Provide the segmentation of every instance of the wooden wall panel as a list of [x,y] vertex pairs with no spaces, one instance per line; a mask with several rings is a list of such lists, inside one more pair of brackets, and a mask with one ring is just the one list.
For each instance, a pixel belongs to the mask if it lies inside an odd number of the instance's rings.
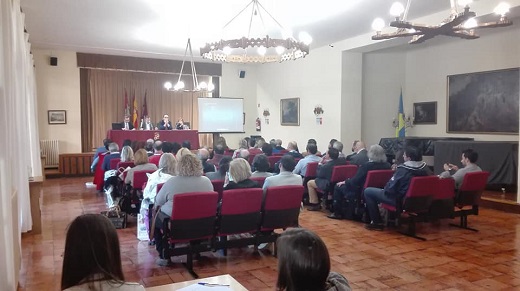
[[60,154],[59,163],[59,170],[62,175],[67,176],[83,176],[94,175],[90,171],[90,166],[93,160],[93,153],[78,153],[74,154]]

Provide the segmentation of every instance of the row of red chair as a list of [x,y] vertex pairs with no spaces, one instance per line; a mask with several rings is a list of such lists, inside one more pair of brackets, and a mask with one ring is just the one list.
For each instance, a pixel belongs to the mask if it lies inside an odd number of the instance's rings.
[[[258,188],[223,190],[221,201],[217,192],[208,192],[177,194],[173,199],[173,209],[171,217],[163,222],[164,242],[170,245],[165,254],[166,257],[187,255],[187,261],[186,266],[189,272],[196,278],[198,277],[193,268],[193,255],[205,251],[223,249],[253,245],[256,249],[260,243],[275,242],[279,235],[272,231],[279,229],[285,229],[289,227],[297,227],[300,210],[300,205],[303,193],[303,186],[284,186],[268,188],[264,196],[262,189]],[[242,234],[247,232],[252,236],[238,239],[227,240],[227,235]],[[181,243],[188,243],[188,246],[177,246]]]

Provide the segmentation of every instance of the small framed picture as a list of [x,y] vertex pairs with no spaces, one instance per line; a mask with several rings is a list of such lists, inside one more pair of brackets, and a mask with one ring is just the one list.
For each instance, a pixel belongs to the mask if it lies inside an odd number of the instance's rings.
[[66,110],[48,110],[48,124],[66,124]]
[[420,103],[415,103],[413,104],[414,110],[414,124],[437,124],[437,102],[418,102]]
[[281,119],[281,125],[290,126],[299,126],[300,122],[299,118],[300,118],[299,114],[300,108],[300,98],[289,98],[287,99],[281,99],[280,111]]

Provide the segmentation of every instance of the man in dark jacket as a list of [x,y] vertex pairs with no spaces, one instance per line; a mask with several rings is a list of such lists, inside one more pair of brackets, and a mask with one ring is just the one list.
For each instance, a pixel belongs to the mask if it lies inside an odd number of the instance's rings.
[[422,155],[417,148],[410,146],[405,148],[404,155],[403,155],[405,162],[404,164],[398,166],[395,173],[387,184],[386,184],[384,189],[369,187],[364,192],[366,206],[372,222],[366,226],[367,229],[372,230],[383,230],[384,226],[379,212],[378,205],[380,203],[384,203],[389,205],[396,206],[398,201],[401,202],[406,194],[412,178],[418,176],[426,176],[432,174],[425,162],[422,161]]
[[330,161],[323,165],[318,168],[317,173],[317,178],[314,180],[310,180],[307,184],[309,195],[309,203],[312,205],[307,209],[310,211],[319,211],[321,208],[318,197],[316,189],[318,188],[323,191],[324,191],[328,188],[332,174],[334,166],[341,165],[345,165],[346,163],[345,159],[338,159],[339,155],[339,151],[334,148],[329,148],[328,154]]
[[369,161],[361,165],[358,169],[354,177],[343,182],[337,184],[334,191],[333,206],[334,212],[326,217],[334,219],[339,219],[343,218],[352,219],[349,217],[342,217],[342,210],[345,206],[346,199],[354,206],[355,201],[359,201],[361,193],[369,171],[374,170],[386,170],[391,168],[391,166],[387,161],[384,149],[378,145],[372,145],[368,152]]

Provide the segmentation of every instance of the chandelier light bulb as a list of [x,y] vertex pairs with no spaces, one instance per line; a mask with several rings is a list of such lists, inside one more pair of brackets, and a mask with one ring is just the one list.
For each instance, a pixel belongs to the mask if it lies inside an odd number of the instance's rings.
[[306,32],[300,32],[299,35],[299,40],[305,44],[308,45],[312,42],[312,37]]
[[478,26],[478,24],[475,18],[474,17],[469,19],[463,24],[464,29],[465,28],[466,29],[470,29],[474,28]]
[[174,87],[174,90],[179,90],[184,89],[185,85],[183,81],[179,81]]
[[502,2],[498,4],[494,10],[495,13],[499,15],[504,16],[509,12],[510,6],[509,4],[505,2]]
[[200,90],[204,90],[207,89],[208,86],[206,82],[202,81],[204,82],[200,82],[198,86]]
[[390,14],[396,17],[400,17],[402,13],[403,13],[405,9],[402,3],[398,2],[394,2],[391,7],[390,10]]
[[458,5],[459,5],[463,7],[465,7],[469,5],[469,4],[473,2],[472,0],[459,0],[457,1]]
[[372,29],[376,31],[380,31],[385,27],[385,23],[383,19],[381,18],[375,18],[372,24]]
[[213,83],[210,82],[207,87],[208,92],[209,91],[213,91],[215,87]]
[[227,46],[223,48],[223,53],[227,55],[231,54],[232,49],[228,46]]
[[278,54],[282,54],[285,50],[286,49],[282,46],[278,46],[276,47],[276,51]]
[[164,88],[167,90],[171,90],[172,86],[173,86],[171,82],[168,81],[164,83]]
[[263,56],[265,55],[267,50],[264,46],[259,46],[257,50],[259,54]]

